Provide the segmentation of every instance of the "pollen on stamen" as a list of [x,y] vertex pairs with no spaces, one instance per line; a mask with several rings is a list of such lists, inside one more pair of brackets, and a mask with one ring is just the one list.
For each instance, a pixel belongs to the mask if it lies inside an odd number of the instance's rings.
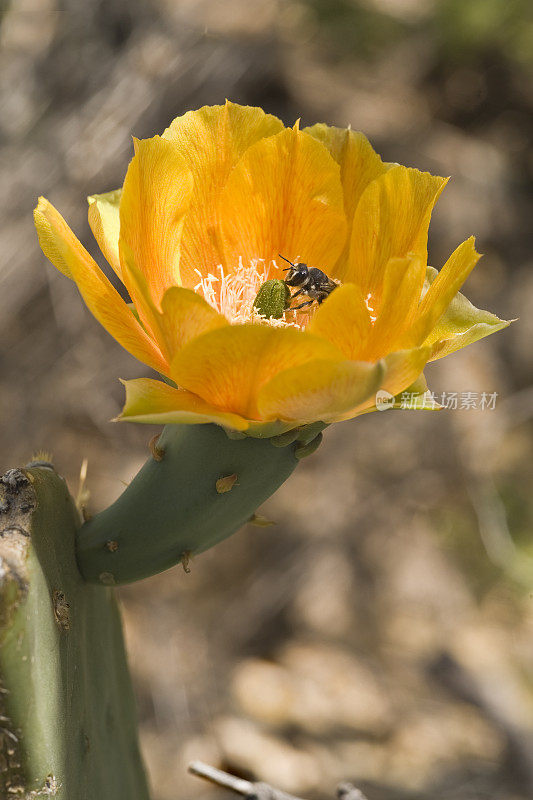
[[[303,316],[294,312],[287,311],[283,318],[277,319],[263,317],[253,305],[261,285],[270,279],[271,266],[265,264],[262,259],[252,260],[249,266],[245,266],[239,257],[239,267],[233,271],[225,271],[222,265],[217,266],[215,275],[209,273],[205,276],[198,270],[194,270],[199,278],[198,284],[194,287],[194,291],[202,295],[207,302],[218,312],[224,315],[229,322],[234,325],[247,323],[269,325],[275,327],[292,327],[301,328],[306,327],[299,318]],[[303,317],[305,321],[309,318]]]

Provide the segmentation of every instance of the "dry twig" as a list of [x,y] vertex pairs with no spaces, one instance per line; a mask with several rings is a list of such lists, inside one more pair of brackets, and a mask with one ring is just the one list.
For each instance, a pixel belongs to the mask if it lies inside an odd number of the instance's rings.
[[[237,777],[199,761],[189,764],[188,771],[193,774],[219,786],[242,795],[249,800],[301,800],[301,799],[261,782],[251,782]],[[364,795],[350,783],[342,783],[337,787],[336,796],[337,800],[366,800]]]

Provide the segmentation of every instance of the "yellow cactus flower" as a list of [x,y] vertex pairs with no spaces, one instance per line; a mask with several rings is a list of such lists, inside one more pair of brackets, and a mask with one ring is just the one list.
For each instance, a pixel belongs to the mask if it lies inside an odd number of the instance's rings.
[[[127,401],[121,418],[148,423],[214,423],[255,436],[272,436],[312,422],[345,420],[372,409],[378,388],[395,396],[420,380],[426,362],[442,357],[510,324],[472,306],[458,291],[479,258],[472,238],[459,245],[439,272],[427,266],[427,236],[432,208],[448,180],[396,164],[384,163],[361,133],[318,124],[306,129],[284,127],[281,121],[259,109],[227,103],[178,116],[162,135],[138,142],[121,190],[89,197],[89,222],[100,249],[132,299],[127,304],[52,205],[41,197],[34,215],[42,250],[57,268],[75,281],[90,311],[125,349],[169,380],[142,378],[126,382]],[[262,317],[253,302],[265,281],[286,277],[281,257],[317,268],[339,285],[323,301],[295,310],[295,301],[277,318]]]

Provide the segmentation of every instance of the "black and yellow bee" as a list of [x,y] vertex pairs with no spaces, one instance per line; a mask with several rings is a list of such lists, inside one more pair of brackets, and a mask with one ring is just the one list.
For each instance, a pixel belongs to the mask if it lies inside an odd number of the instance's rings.
[[312,305],[315,301],[320,305],[341,283],[326,275],[322,270],[314,267],[309,268],[305,263],[299,262],[294,264],[280,254],[277,254],[291,266],[283,270],[289,272],[284,281],[287,287],[297,287],[297,291],[292,294],[290,302],[300,295],[306,295],[310,299],[296,306],[289,306],[293,310],[298,310],[304,307]]

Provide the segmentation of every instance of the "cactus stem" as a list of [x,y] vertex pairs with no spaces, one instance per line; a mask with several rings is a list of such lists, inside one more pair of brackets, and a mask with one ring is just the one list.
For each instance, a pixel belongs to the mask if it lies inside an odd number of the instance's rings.
[[0,480],[0,499],[5,507],[0,523],[0,797],[34,798],[49,797],[65,800],[149,800],[137,742],[134,699],[126,663],[117,604],[112,590],[86,584],[78,571],[74,554],[75,534],[80,525],[79,514],[63,480],[47,465],[23,470],[9,470]]

